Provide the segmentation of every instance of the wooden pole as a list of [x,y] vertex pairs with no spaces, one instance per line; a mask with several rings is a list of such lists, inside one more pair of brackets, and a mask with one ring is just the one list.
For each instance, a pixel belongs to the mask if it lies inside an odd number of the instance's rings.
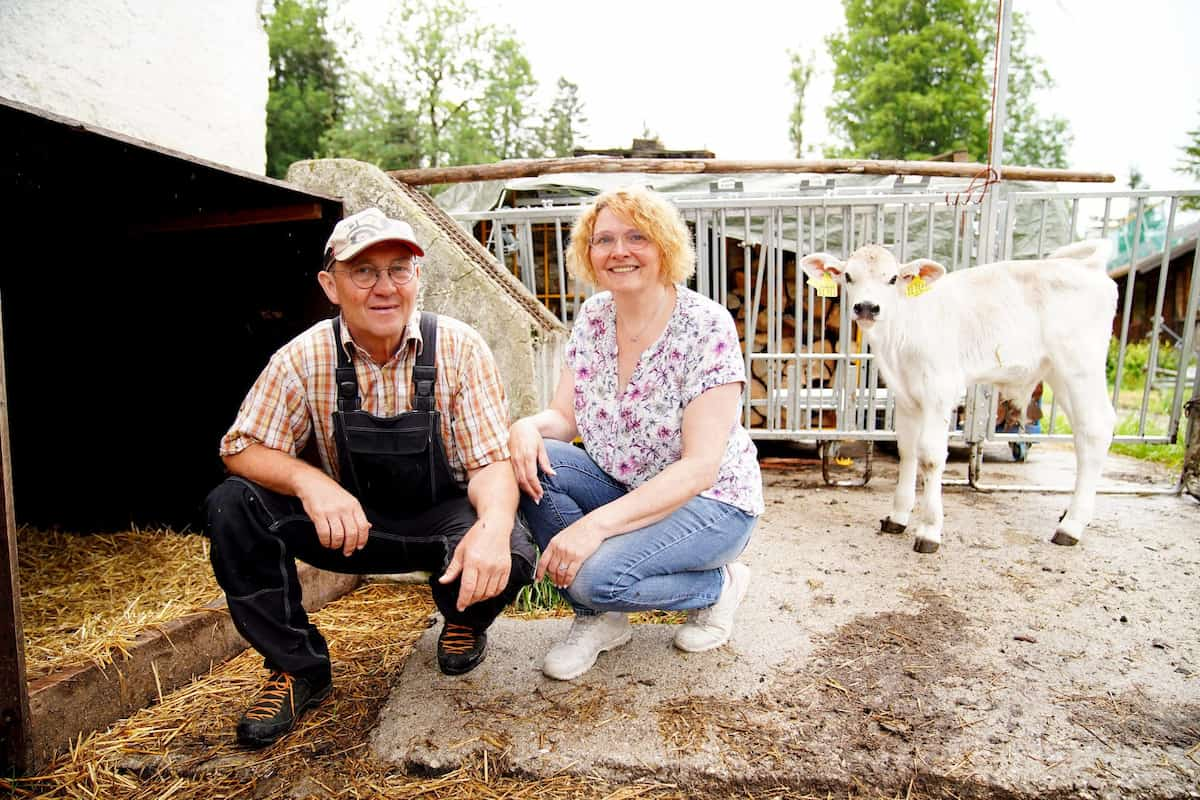
[[32,749],[30,715],[24,660],[24,640],[20,613],[16,529],[12,498],[12,478],[6,382],[4,367],[3,325],[0,317],[0,774],[21,774],[29,768]]
[[[969,179],[986,174],[986,166],[978,163],[888,160],[857,160],[849,159],[740,161],[708,159],[623,158],[604,156],[564,158],[512,160],[491,164],[421,169],[394,170],[387,173],[395,179],[411,185],[422,185],[519,178],[561,173],[620,173],[631,172],[665,174],[710,174],[767,172],[772,173],[832,173],[955,177]],[[1115,181],[1113,174],[1044,168],[1005,166],[1004,179],[1026,181],[1111,183]]]

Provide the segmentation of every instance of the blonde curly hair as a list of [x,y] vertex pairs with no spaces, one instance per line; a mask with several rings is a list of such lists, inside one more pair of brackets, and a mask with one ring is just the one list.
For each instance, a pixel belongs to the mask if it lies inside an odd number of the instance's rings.
[[596,275],[591,263],[590,255],[591,241],[597,217],[601,210],[608,209],[628,221],[645,235],[658,247],[662,256],[662,281],[667,285],[681,283],[691,276],[695,269],[694,250],[688,229],[676,207],[658,193],[641,186],[629,186],[610,190],[601,194],[583,210],[573,225],[567,255],[568,268],[573,276],[589,284],[597,285]]

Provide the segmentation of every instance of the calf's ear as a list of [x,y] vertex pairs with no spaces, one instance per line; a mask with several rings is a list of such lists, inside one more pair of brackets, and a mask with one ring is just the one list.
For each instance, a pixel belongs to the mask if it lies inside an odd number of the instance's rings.
[[815,253],[803,257],[800,261],[800,265],[804,272],[812,279],[819,279],[822,275],[827,274],[840,282],[844,271],[844,263],[836,257],[826,253]]
[[899,273],[901,280],[907,283],[919,275],[925,283],[931,283],[946,275],[946,268],[939,263],[928,259],[916,259],[901,266]]

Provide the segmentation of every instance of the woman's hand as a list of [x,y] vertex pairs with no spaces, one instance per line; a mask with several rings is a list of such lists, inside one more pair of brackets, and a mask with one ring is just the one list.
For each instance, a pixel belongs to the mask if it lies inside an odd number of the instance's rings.
[[534,421],[529,418],[523,418],[510,425],[508,446],[510,454],[510,460],[519,489],[536,502],[541,502],[543,490],[537,475],[539,466],[548,475],[556,475],[550,464],[543,437]]
[[549,574],[554,585],[560,589],[564,589],[572,583],[582,565],[598,548],[605,538],[595,525],[585,517],[573,523],[554,536],[539,560],[535,580],[540,581],[545,575]]

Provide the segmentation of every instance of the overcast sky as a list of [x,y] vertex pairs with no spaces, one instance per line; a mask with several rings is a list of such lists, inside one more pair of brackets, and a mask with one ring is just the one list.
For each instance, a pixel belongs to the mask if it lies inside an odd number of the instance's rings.
[[[832,69],[823,40],[844,22],[839,0],[782,3],[777,0],[694,0],[688,3],[659,0],[611,0],[583,3],[572,0],[467,0],[487,20],[513,28],[548,99],[560,74],[579,85],[587,119],[585,147],[621,147],[648,127],[671,149],[707,148],[723,159],[772,159],[793,157],[787,132],[792,100],[787,50],[816,53],[817,71],[806,100],[805,140],[816,157],[829,137],[824,115],[832,84]],[[1066,116],[1076,137],[1069,156],[1073,168],[1114,172],[1122,182],[1135,163],[1153,188],[1173,188],[1190,183],[1173,172],[1188,131],[1200,126],[1200,1],[1186,0],[1015,0],[1014,7],[1030,17],[1035,44],[1059,86],[1045,98],[1044,109]],[[385,4],[372,0],[346,0],[354,24],[375,24]]]

